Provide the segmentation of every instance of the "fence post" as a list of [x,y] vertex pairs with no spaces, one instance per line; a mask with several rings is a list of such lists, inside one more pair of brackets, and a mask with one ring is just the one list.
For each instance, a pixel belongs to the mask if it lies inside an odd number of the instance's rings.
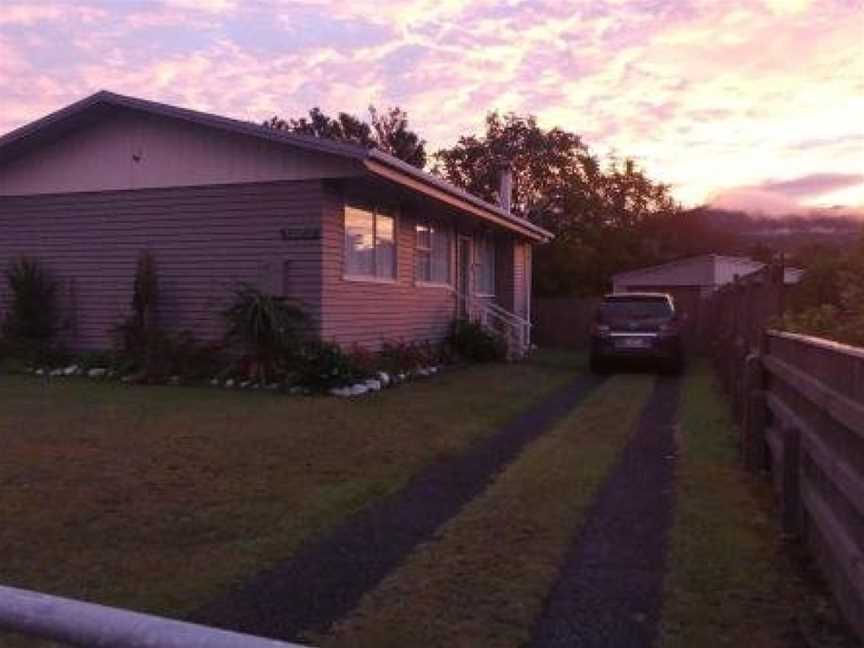
[[745,464],[755,471],[766,467],[765,432],[768,422],[768,411],[763,381],[763,373],[760,354],[754,352],[748,355],[744,363],[743,381],[744,409],[741,430],[742,437],[741,444],[741,451]]

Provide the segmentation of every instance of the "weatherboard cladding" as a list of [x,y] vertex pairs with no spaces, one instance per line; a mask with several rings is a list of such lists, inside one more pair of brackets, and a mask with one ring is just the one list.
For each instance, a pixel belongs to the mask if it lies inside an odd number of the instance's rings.
[[[344,275],[344,206],[346,199],[340,191],[334,189],[325,193],[323,219],[322,313],[321,332],[323,337],[347,347],[357,344],[372,349],[378,349],[384,342],[439,341],[444,338],[455,315],[456,302],[454,293],[449,287],[421,286],[415,282],[416,223],[419,216],[444,217],[440,210],[417,208],[399,210],[397,217],[397,275],[395,281],[370,281],[346,279]],[[454,268],[455,256],[451,245],[451,268]]]
[[[162,320],[174,330],[190,329],[204,339],[218,339],[225,330],[219,312],[225,307],[231,287],[244,280],[279,293],[283,288],[283,265],[290,261],[293,296],[302,300],[314,323],[319,318],[321,301],[321,240],[284,241],[282,231],[287,227],[320,228],[323,196],[320,180],[287,182],[0,198],[0,266],[5,267],[13,259],[23,255],[38,257],[61,283],[61,302],[72,327],[64,335],[72,349],[99,349],[111,345],[111,329],[128,314],[137,259],[142,249],[154,252],[159,271]],[[8,298],[3,285],[0,306],[4,311]]]

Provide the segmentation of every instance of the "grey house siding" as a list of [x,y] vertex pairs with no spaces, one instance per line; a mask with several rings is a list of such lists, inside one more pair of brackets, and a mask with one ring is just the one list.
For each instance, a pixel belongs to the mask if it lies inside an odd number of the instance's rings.
[[[175,330],[190,329],[202,339],[219,339],[224,329],[220,314],[232,285],[244,280],[269,291],[301,299],[313,320],[314,332],[319,332],[321,296],[321,240],[313,235],[321,226],[323,192],[320,180],[296,181],[13,197],[0,197],[0,268],[21,255],[38,257],[61,283],[63,311],[71,324],[65,339],[70,349],[101,349],[111,345],[111,329],[129,313],[136,262],[141,250],[150,250],[155,256],[159,271],[163,322]],[[0,313],[5,312],[8,298],[4,281],[0,289]]]

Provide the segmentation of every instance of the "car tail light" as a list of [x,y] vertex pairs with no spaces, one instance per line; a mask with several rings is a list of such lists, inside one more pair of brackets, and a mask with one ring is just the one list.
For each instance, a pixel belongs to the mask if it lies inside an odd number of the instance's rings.
[[673,322],[662,323],[658,328],[658,333],[666,335],[673,335],[677,333],[678,329],[677,325]]
[[611,331],[611,327],[607,325],[603,324],[594,323],[592,326],[592,333],[599,336],[607,336]]

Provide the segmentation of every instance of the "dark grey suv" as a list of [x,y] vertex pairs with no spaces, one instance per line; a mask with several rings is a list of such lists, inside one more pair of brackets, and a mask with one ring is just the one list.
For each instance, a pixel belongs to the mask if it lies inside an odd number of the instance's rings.
[[633,293],[613,293],[606,296],[598,309],[591,331],[591,350],[590,361],[592,372],[603,373],[610,371],[614,365],[629,363],[647,364],[663,371],[679,372],[683,365],[683,353],[680,322],[671,296],[664,293]]

